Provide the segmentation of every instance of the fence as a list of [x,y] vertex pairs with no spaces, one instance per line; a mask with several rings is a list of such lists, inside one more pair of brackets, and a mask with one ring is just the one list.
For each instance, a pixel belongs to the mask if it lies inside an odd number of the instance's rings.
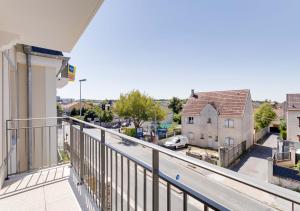
[[254,136],[254,141],[255,143],[263,139],[267,136],[269,131],[269,127],[268,127],[261,129],[262,130],[256,132],[256,130]]
[[274,159],[277,161],[284,161],[291,160],[291,152],[287,151],[289,152],[275,152],[274,156],[275,154]]
[[235,146],[229,148],[225,147],[220,147],[219,150],[219,165],[223,167],[227,167],[229,166],[239,157],[246,151],[246,141],[244,141],[239,144]]
[[208,155],[204,155],[200,154],[201,153],[187,151],[186,154],[188,156],[194,157],[194,158],[208,162],[215,165],[218,165],[218,159],[217,159],[213,157]]
[[25,119],[13,120],[7,120],[6,125],[6,139],[5,146],[1,146],[6,150],[7,164],[7,176],[23,172],[47,167],[56,166],[68,162],[69,153],[67,149],[68,144],[65,140],[65,128],[68,122],[62,121],[64,118],[49,118],[47,119],[39,118],[29,120]]
[[[142,205],[140,205],[143,210],[159,210],[159,200],[161,192],[159,190],[160,183],[165,183],[166,187],[166,193],[167,210],[171,210],[172,203],[171,196],[175,189],[182,192],[182,210],[187,210],[188,206],[194,206],[187,202],[194,198],[196,204],[202,205],[204,210],[212,209],[213,210],[229,210],[228,208],[211,200],[160,171],[159,168],[159,157],[163,154],[170,154],[169,150],[123,135],[113,132],[103,128],[98,127],[98,135],[92,135],[85,127],[91,127],[91,124],[78,120],[72,118],[70,122],[71,152],[71,163],[75,171],[79,176],[97,205],[103,210],[116,210],[121,207],[121,211],[124,206],[129,210],[131,209],[138,210],[138,173],[142,172],[142,184],[141,189]],[[151,150],[152,158],[151,166],[109,144],[105,142],[108,135],[115,135],[115,138],[120,138],[125,142],[141,145]],[[149,189],[147,183],[152,179],[152,188]],[[147,194],[151,194],[152,198],[151,202],[148,201]],[[131,184],[133,183],[133,191],[131,191]]]
[[273,175],[279,177],[283,178],[288,179],[294,180],[300,182],[300,178],[299,171],[297,170],[276,165],[273,165]]

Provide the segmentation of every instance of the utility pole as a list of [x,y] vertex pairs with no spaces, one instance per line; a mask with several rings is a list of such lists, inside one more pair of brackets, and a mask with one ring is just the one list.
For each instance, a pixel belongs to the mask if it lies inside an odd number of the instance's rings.
[[81,79],[79,80],[80,84],[80,118],[82,115],[82,104],[81,91],[81,83],[86,81],[88,79]]

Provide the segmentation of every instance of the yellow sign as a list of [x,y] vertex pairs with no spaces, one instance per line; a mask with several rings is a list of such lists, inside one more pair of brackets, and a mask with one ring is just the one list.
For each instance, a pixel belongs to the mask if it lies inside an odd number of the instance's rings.
[[71,81],[75,81],[76,68],[77,67],[69,64],[68,67],[68,80]]

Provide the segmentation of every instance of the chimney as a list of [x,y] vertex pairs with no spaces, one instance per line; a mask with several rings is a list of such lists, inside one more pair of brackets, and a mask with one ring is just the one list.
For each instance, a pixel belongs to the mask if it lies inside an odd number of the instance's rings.
[[191,89],[191,97],[195,97],[195,94],[194,89]]

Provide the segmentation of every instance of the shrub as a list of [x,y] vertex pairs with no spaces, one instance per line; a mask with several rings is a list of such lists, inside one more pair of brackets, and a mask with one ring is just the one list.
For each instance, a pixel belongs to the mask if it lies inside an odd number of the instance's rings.
[[125,134],[132,137],[136,137],[136,128],[124,128],[124,134]]
[[287,138],[287,132],[285,130],[281,130],[283,131],[280,131],[280,135],[283,140],[286,140]]

